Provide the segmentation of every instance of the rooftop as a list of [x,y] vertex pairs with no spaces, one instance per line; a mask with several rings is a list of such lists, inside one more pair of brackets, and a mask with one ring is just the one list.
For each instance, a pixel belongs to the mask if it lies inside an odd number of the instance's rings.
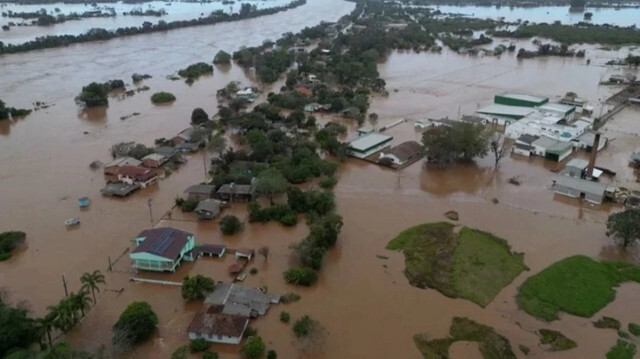
[[556,184],[561,186],[570,188],[586,193],[590,193],[594,194],[603,195],[607,188],[607,185],[602,183],[566,176],[558,176],[556,180]]
[[534,135],[526,134],[522,134],[517,140],[524,143],[529,144],[531,144],[536,141],[539,137]]
[[193,185],[184,190],[184,193],[195,194],[207,194],[207,195],[211,194],[215,190],[215,186],[213,185],[205,185],[200,184],[196,185]]
[[233,184],[234,183],[230,184],[225,184],[220,187],[217,192],[217,193],[234,194],[252,194],[253,192],[253,186],[251,185]]
[[208,244],[204,244],[198,246],[191,250],[191,254],[194,256],[199,256],[197,255],[205,253],[208,254],[213,254],[219,256],[220,256],[224,253],[226,249],[226,245]]
[[220,211],[221,206],[222,208],[223,202],[218,200],[212,199],[206,199],[201,201],[200,201],[194,211],[197,212],[203,211],[210,212],[214,213],[214,215],[217,215]]
[[551,146],[546,148],[546,152],[548,152],[556,154],[560,154],[564,153],[572,148],[572,144],[568,142],[565,142],[557,141]]
[[363,152],[368,150],[372,148],[383,144],[392,141],[393,137],[391,136],[384,135],[377,133],[373,133],[360,137],[356,139],[349,144],[350,149],[357,151],[361,151]]
[[217,305],[225,305],[221,313],[230,314],[235,314],[248,315],[252,313],[263,315],[265,314],[270,304],[279,302],[281,296],[271,293],[262,293],[260,290],[235,284],[219,283],[215,287],[213,292],[205,299],[205,303]]
[[524,117],[536,111],[532,108],[516,106],[511,106],[499,104],[494,104],[478,109],[476,112],[484,114],[497,115],[507,116],[514,117]]
[[153,177],[157,176],[157,172],[153,169],[148,168],[139,166],[121,166],[118,170],[118,174],[124,176],[131,177],[142,181],[153,178]]
[[589,163],[589,162],[583,159],[571,159],[566,165],[566,167],[573,167],[578,168],[582,170],[584,170],[588,167]]
[[142,160],[152,160],[160,162],[166,159],[166,156],[163,155],[159,153],[152,153],[142,158]]
[[543,135],[533,142],[532,145],[540,147],[547,149],[554,145],[557,141],[554,139]]
[[143,238],[143,241],[134,249],[132,253],[149,253],[172,260],[176,258],[187,243],[189,238],[194,234],[169,227],[158,227],[160,228],[146,229],[136,236],[136,239]]
[[539,110],[546,111],[561,112],[566,114],[570,112],[575,111],[575,106],[557,103],[547,103],[543,105],[538,107]]
[[200,310],[196,314],[189,325],[186,331],[195,333],[204,334],[208,336],[217,336],[238,337],[242,336],[249,322],[249,318],[242,316],[222,313],[223,306],[217,305],[204,304]]
[[539,102],[543,102],[548,100],[548,98],[546,97],[537,96],[525,94],[515,93],[505,93],[501,95],[498,96],[503,97],[511,98],[524,101]]
[[418,154],[423,150],[423,146],[419,143],[415,141],[406,141],[392,148],[388,152],[388,154],[392,154],[396,157],[402,162],[406,161],[410,158]]
[[103,166],[104,168],[116,166],[137,166],[141,164],[142,162],[134,158],[130,157],[122,157],[114,160],[108,163]]

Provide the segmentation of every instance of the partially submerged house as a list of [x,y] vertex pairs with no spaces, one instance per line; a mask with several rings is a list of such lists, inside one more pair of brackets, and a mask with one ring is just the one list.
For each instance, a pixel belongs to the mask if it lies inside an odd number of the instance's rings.
[[204,339],[210,342],[228,344],[239,344],[249,323],[249,317],[240,315],[230,314],[223,313],[224,305],[204,304],[191,321],[187,329],[189,340]]
[[535,148],[533,145],[534,142],[540,138],[537,136],[526,134],[524,134],[517,138],[512,148],[512,152],[524,156],[529,157],[535,152]]
[[555,180],[553,188],[556,193],[575,198],[581,198],[593,203],[598,204],[602,203],[608,190],[608,186],[606,184],[568,176],[561,175]]
[[549,99],[546,97],[517,93],[505,93],[503,94],[494,96],[494,103],[499,104],[511,106],[524,107],[528,107],[532,108],[541,106],[548,103]]
[[279,303],[280,299],[279,295],[272,293],[263,293],[261,290],[231,283],[218,283],[214,288],[213,292],[205,299],[205,303],[225,306],[221,313],[228,314],[239,315],[254,318],[263,315],[265,315],[270,305]]
[[111,183],[107,184],[105,188],[101,189],[101,193],[106,196],[124,197],[128,196],[140,188],[137,184],[130,184],[119,182],[115,183]]
[[378,133],[373,133],[368,135],[360,137],[356,139],[349,143],[349,154],[354,157],[363,159],[372,155],[390,146],[391,141],[394,140],[392,136],[383,135]]
[[407,141],[380,153],[380,162],[387,158],[393,165],[401,166],[413,161],[420,159],[424,156],[424,147],[419,143],[415,141]]
[[201,201],[207,199],[213,198],[215,192],[216,187],[213,185],[205,185],[200,184],[196,185],[193,185],[187,188],[183,193],[186,195],[187,199],[196,199]]
[[157,153],[152,153],[142,158],[142,166],[149,168],[157,169],[158,168],[168,161],[168,158],[161,154]]
[[[579,136],[571,140],[574,146],[574,147],[585,150],[586,152],[590,152],[593,150],[593,146],[595,138],[595,134],[591,131],[587,131]],[[606,147],[608,143],[608,138],[601,136],[598,143],[598,147],[597,151],[600,151]]]
[[122,157],[114,160],[108,163],[103,166],[104,174],[107,175],[117,176],[119,168],[125,166],[140,166],[143,162],[131,157]]
[[533,154],[544,157],[548,159],[553,161],[560,162],[571,154],[573,149],[571,143],[558,141],[546,136],[540,136],[539,138],[532,142],[533,150]]
[[217,197],[225,201],[251,201],[255,197],[255,193],[254,186],[250,184],[246,185],[232,183],[228,184],[225,184],[220,187],[217,192]]
[[194,259],[194,260],[201,257],[206,256],[220,258],[224,255],[226,251],[226,245],[206,244],[201,245],[197,245],[188,255]]
[[589,162],[585,160],[581,159],[574,159],[569,160],[565,166],[562,172],[563,175],[569,176],[575,178],[584,178],[585,176],[586,170],[589,166]]
[[129,184],[133,184],[137,185],[142,188],[145,188],[157,181],[158,177],[156,170],[154,169],[138,166],[122,166],[117,171],[117,177],[119,181]]
[[192,260],[187,254],[194,249],[195,243],[195,238],[192,233],[169,227],[159,227],[145,230],[132,239],[136,247],[129,255],[134,269],[163,272],[167,271],[174,272],[183,259]]
[[255,256],[255,252],[253,249],[247,248],[241,248],[236,250],[235,255],[237,259],[245,259],[249,261]]
[[200,201],[194,211],[197,213],[199,219],[204,220],[209,220],[213,219],[218,216],[222,209],[227,204],[226,202],[214,199],[206,199],[201,201]]

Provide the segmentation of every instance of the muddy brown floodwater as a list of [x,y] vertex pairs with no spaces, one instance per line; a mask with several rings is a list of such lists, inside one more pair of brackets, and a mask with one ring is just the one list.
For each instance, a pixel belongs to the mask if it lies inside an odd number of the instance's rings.
[[[117,142],[134,140],[151,145],[155,138],[171,136],[187,126],[192,108],[201,106],[211,114],[216,109],[215,91],[233,79],[248,84],[252,77],[237,67],[221,68],[191,85],[165,80],[163,76],[198,60],[210,60],[218,49],[232,50],[327,20],[335,20],[350,11],[354,5],[336,0],[311,0],[304,7],[272,16],[235,23],[181,30],[4,57],[0,57],[0,97],[12,106],[25,107],[38,99],[56,104],[16,123],[0,123],[0,230],[24,230],[28,233],[27,248],[0,265],[0,285],[10,288],[15,299],[27,299],[38,316],[64,295],[60,276],[65,275],[71,291],[79,291],[81,273],[107,267],[107,257],[118,258],[130,245],[129,239],[151,224],[147,200],[151,198],[155,225],[168,225],[194,232],[198,243],[223,243],[231,247],[268,245],[272,250],[267,262],[259,256],[253,264],[259,271],[245,280],[248,286],[268,285],[270,291],[282,293],[294,290],[303,296],[299,303],[273,306],[268,315],[252,322],[269,347],[277,351],[280,358],[421,358],[411,339],[418,332],[434,337],[446,336],[453,316],[464,316],[493,327],[513,343],[531,347],[530,357],[567,358],[602,357],[615,341],[615,333],[595,329],[587,319],[563,315],[561,320],[547,325],[518,310],[513,299],[518,287],[528,276],[573,253],[625,260],[605,236],[604,222],[612,206],[594,206],[556,197],[548,188],[557,165],[538,159],[505,158],[498,172],[493,171],[491,157],[445,170],[424,169],[419,162],[398,173],[350,158],[341,168],[335,194],[345,225],[336,248],[328,253],[318,284],[312,288],[294,288],[283,283],[282,272],[291,264],[290,245],[303,238],[308,230],[303,223],[289,230],[275,223],[250,225],[233,237],[221,237],[217,222],[199,223],[175,210],[170,220],[159,220],[186,187],[203,179],[202,154],[190,156],[187,164],[154,187],[123,200],[100,197],[99,190],[105,183],[101,171],[92,172],[87,165],[95,160],[108,161],[108,147]],[[379,68],[390,89],[390,97],[373,98],[371,110],[380,114],[379,127],[401,118],[456,117],[489,103],[496,92],[519,91],[556,97],[573,90],[597,105],[618,88],[596,86],[612,70],[598,65],[619,54],[592,49],[593,65],[585,66],[585,60],[553,58],[519,61],[510,56],[477,58],[447,52],[440,54],[393,53]],[[384,250],[387,242],[403,229],[424,222],[441,221],[446,210],[458,210],[461,224],[489,231],[508,240],[514,251],[523,252],[530,271],[519,276],[484,309],[468,301],[447,298],[435,291],[410,287],[403,274],[403,254]],[[187,342],[185,330],[198,304],[182,302],[178,288],[130,283],[129,262],[126,253],[107,276],[107,283],[94,310],[66,338],[73,344],[86,350],[110,344],[110,328],[124,308],[134,300],[148,300],[160,318],[159,335],[124,357],[167,358],[174,348]],[[74,105],[73,96],[89,81],[128,77],[134,72],[148,72],[155,77],[145,82],[152,89],[121,101],[113,97],[107,110],[83,112]],[[603,130],[617,139],[601,154],[597,163],[620,173],[612,182],[636,188],[624,157],[637,146],[639,109],[629,108],[614,118]],[[301,355],[289,325],[279,323],[278,312],[289,311],[294,320],[306,313],[319,320],[328,332],[321,352]],[[176,274],[139,274],[144,277],[179,281],[187,274],[207,274],[217,280],[227,280],[228,258],[221,260],[205,259],[183,265]],[[637,302],[640,286],[628,283],[620,288],[617,300],[601,311],[626,321],[640,322],[640,312],[624,310]],[[544,327],[555,329],[578,341],[578,348],[565,353],[547,353],[537,346],[536,330]],[[421,137],[410,121],[388,130],[396,143]],[[150,93],[162,90],[173,92],[178,100],[170,106],[153,106],[149,100]],[[454,358],[477,357],[477,345],[461,343],[452,348]],[[215,345],[222,358],[237,358],[237,347]],[[75,198],[87,195],[93,200],[89,211],[78,211]],[[79,228],[66,231],[62,220],[77,215],[82,219]],[[235,204],[227,212],[246,218],[245,204]],[[520,176],[522,186],[506,184],[511,176]],[[119,120],[132,112],[141,112],[140,116]]]

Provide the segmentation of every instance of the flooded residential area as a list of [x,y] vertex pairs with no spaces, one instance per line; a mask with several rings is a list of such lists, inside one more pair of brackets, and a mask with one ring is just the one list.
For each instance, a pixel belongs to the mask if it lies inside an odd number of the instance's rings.
[[[29,12],[70,14],[105,7],[117,9],[115,17],[87,17],[46,26],[16,24],[0,33],[0,234],[23,232],[11,247],[0,240],[0,358],[73,358],[81,351],[92,358],[636,358],[640,339],[640,254],[637,242],[640,237],[640,40],[638,2],[618,7],[590,3],[578,13],[568,4],[536,7],[435,4],[423,1],[267,0],[263,1],[111,3],[0,3],[0,25],[31,19]],[[123,323],[136,302],[148,303],[156,319],[148,333],[137,335]],[[597,31],[612,33],[610,42],[578,41],[570,36],[591,36]],[[164,17],[119,15],[137,9],[167,9]],[[164,31],[142,22],[196,20]],[[78,39],[98,26],[112,35],[98,39]],[[129,26],[150,30],[126,35],[116,29]],[[66,300],[78,307],[65,317]],[[548,331],[566,340],[546,341]],[[214,288],[196,283],[195,279],[216,283]],[[23,11],[23,18],[3,16]]]

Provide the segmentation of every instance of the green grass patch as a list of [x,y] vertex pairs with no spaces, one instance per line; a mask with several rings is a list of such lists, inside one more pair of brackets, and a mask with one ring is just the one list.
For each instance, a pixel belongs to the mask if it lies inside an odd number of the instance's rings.
[[615,298],[615,292],[614,287],[625,281],[640,281],[640,268],[631,264],[616,262],[599,262],[584,256],[573,256],[562,260],[553,264],[539,273],[528,278],[519,289],[516,300],[520,308],[534,317],[547,321],[557,320],[560,311],[582,317],[588,318],[592,316]]
[[621,323],[617,319],[610,317],[603,316],[602,318],[595,322],[593,322],[593,325],[597,328],[610,329],[614,329],[619,330],[621,327]]
[[540,329],[539,331],[540,343],[544,345],[545,350],[552,351],[562,351],[571,349],[577,347],[577,343],[575,341],[568,338],[565,335],[558,331],[545,329]]
[[636,351],[636,346],[629,342],[619,339],[615,345],[607,352],[606,357],[608,359],[633,359],[635,355]]
[[635,336],[640,336],[640,325],[639,325],[635,323],[629,323],[628,326],[628,331]]
[[504,337],[496,333],[493,328],[476,322],[466,318],[454,317],[450,329],[448,338],[444,338],[429,340],[423,335],[415,335],[413,340],[425,359],[436,359],[449,358],[449,348],[454,342],[461,341],[471,341],[479,343],[479,349],[484,359],[515,359],[516,357],[508,340]]
[[388,250],[402,250],[405,256],[405,275],[411,285],[421,288],[432,288],[449,297],[460,297],[474,302],[484,307],[490,303],[497,294],[521,272],[527,269],[524,263],[522,254],[512,253],[506,241],[485,232],[463,227],[458,234],[454,233],[454,224],[439,222],[415,226],[402,232],[387,245]]

